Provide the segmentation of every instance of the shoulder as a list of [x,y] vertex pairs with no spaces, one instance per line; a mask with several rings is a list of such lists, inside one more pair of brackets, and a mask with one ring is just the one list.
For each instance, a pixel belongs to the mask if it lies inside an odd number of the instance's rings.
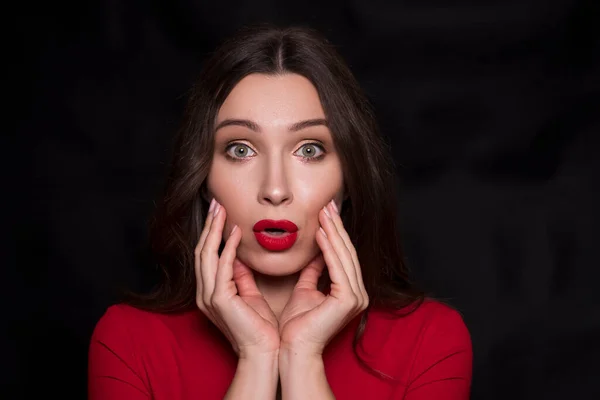
[[98,338],[109,337],[116,332],[121,333],[124,331],[137,327],[150,325],[155,322],[157,316],[153,313],[141,310],[125,304],[117,304],[108,307],[97,323],[92,338]]
[[[117,304],[108,307],[97,323],[95,327],[93,336],[102,336],[116,329],[122,329],[123,325],[128,325],[132,318],[136,320],[140,318],[143,312],[127,305]],[[141,319],[147,319],[146,317]]]
[[460,312],[456,309],[443,303],[433,300],[426,300],[416,312],[415,318],[421,327],[420,335],[422,339],[422,343],[419,351],[422,357],[426,354],[430,354],[435,357],[437,355],[450,355],[456,352],[462,352],[471,353],[471,339],[469,331]]
[[139,309],[129,305],[123,304],[118,304],[108,307],[95,326],[92,336],[92,341],[97,341],[115,343],[120,343],[131,340],[134,337],[137,343],[145,338],[150,338],[155,339],[176,333],[179,335],[195,327],[198,328],[199,315],[190,311],[174,314],[166,314]]
[[439,361],[459,354],[460,362],[464,363],[464,369],[470,371],[470,366],[472,355],[470,333],[459,311],[452,307],[436,300],[426,299],[420,304],[408,307],[402,310],[391,312],[376,310],[369,317],[365,331],[366,343],[372,352],[379,354],[378,359],[382,366],[402,380],[409,381],[411,376],[417,371],[425,369]]
[[462,316],[458,310],[444,303],[431,299],[425,299],[422,303],[409,306],[403,309],[390,312],[381,310],[374,310],[369,318],[370,322],[377,328],[381,328],[385,327],[390,330],[403,332],[405,336],[409,335],[413,335],[417,337],[429,336],[433,334],[443,336],[456,341],[470,344],[470,335]]
[[[199,310],[167,314],[142,310],[128,305],[119,304],[108,307],[95,326],[89,345],[88,360],[88,389],[93,398],[140,398],[140,392],[146,398],[151,398],[153,393],[162,398],[180,398],[179,386],[184,384],[179,373],[182,364],[201,373],[206,371],[196,362],[203,357],[218,360],[219,353],[211,352],[214,342],[207,335],[205,318]],[[209,365],[208,361],[202,365]]]
[[470,334],[461,314],[458,310],[448,305],[438,301],[430,299],[426,299],[405,321],[407,325],[420,330],[419,334],[425,338],[430,337],[436,337],[436,344],[442,347],[445,345],[450,346],[466,346],[470,347]]

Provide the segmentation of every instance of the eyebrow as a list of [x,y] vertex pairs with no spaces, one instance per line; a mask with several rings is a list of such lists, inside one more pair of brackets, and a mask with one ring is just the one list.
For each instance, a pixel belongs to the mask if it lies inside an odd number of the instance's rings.
[[[224,127],[229,126],[241,126],[251,130],[255,132],[261,132],[260,126],[256,123],[252,121],[244,119],[226,119],[221,122],[215,127],[215,132]],[[297,122],[289,126],[288,129],[289,131],[294,132],[302,130],[310,127],[317,126],[328,126],[327,119],[318,118],[316,119],[310,119]]]

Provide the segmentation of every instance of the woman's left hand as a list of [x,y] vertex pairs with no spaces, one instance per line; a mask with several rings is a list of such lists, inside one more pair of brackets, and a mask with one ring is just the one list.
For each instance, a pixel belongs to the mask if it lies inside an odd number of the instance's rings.
[[[316,235],[317,242],[322,252],[303,269],[290,298],[279,317],[279,325],[281,348],[311,355],[322,355],[324,349],[331,339],[368,306],[369,300],[363,283],[361,270],[356,251],[332,201],[319,212],[319,219],[324,233],[320,228]],[[327,296],[317,289],[317,283],[326,263],[332,284]]]

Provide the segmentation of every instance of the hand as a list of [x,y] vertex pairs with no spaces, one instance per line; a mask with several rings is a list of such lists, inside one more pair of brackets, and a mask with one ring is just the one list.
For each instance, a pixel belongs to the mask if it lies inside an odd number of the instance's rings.
[[195,251],[195,273],[197,282],[196,301],[198,307],[223,333],[228,339],[239,358],[246,358],[277,353],[280,343],[277,319],[257,287],[252,270],[236,258],[236,250],[242,236],[240,229],[236,226],[232,230],[219,259],[218,251],[226,218],[226,210],[213,199],[208,216]]
[[[332,201],[319,214],[319,219],[325,234],[320,229],[317,233],[316,240],[322,252],[304,268],[288,302],[282,311],[279,321],[279,328],[282,348],[308,353],[310,355],[322,355],[325,345],[356,316],[368,306],[369,300],[364,285],[356,251],[347,233]],[[329,295],[324,294],[317,290],[317,283],[326,263],[332,283]]]

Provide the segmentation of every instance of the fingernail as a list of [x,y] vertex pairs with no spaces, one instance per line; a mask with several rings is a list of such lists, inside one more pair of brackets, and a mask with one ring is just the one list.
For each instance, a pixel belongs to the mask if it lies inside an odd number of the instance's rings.
[[234,226],[231,231],[230,235],[234,233],[238,227],[236,226],[238,225],[234,225]]
[[221,208],[220,204],[217,202],[216,201],[214,212],[214,216],[216,217],[219,212]]
[[333,208],[337,215],[338,214],[339,216],[339,211],[337,206],[334,200],[332,198],[331,203]]
[[213,212],[215,204],[215,200],[214,197],[211,201],[209,209],[209,213]]
[[327,206],[323,207],[323,209],[326,214],[330,219],[331,217],[331,216],[328,210],[327,211]]
[[327,235],[322,227],[319,228],[322,234],[326,237],[327,237]]

